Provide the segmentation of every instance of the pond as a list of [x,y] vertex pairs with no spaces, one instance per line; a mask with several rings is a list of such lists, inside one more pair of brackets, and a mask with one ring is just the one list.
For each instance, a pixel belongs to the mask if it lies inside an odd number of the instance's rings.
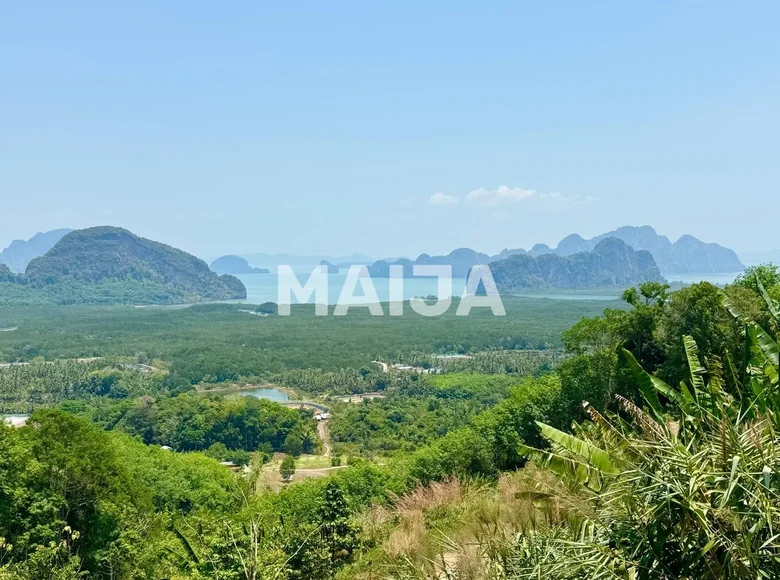
[[249,396],[262,399],[266,399],[278,402],[282,402],[290,400],[290,398],[288,394],[274,387],[262,387],[251,390],[241,391],[237,394],[244,396]]

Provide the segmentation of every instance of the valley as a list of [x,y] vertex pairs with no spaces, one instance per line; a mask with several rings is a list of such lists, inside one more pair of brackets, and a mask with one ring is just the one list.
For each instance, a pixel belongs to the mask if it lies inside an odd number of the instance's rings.
[[780,96],[779,2],[247,2],[41,2],[6,2],[0,10],[0,528],[0,580],[771,580],[780,578],[780,256],[778,248]]

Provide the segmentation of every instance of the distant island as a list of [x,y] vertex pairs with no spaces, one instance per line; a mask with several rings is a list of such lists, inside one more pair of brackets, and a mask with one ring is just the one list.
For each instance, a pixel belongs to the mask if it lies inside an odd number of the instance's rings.
[[24,273],[30,261],[45,254],[49,250],[66,235],[72,231],[71,229],[58,229],[50,231],[36,234],[28,240],[15,240],[5,249],[0,254],[0,264],[5,264],[13,272],[20,273]]
[[301,266],[312,266],[320,264],[324,261],[330,262],[332,264],[341,266],[358,265],[368,265],[375,261],[375,259],[361,254],[353,254],[345,256],[337,256],[317,254],[318,255],[302,255],[282,253],[280,254],[272,254],[256,253],[241,255],[250,263],[261,267],[275,269],[280,265]]
[[246,298],[246,289],[239,279],[231,275],[219,275],[211,271],[206,263],[194,256],[175,248],[140,237],[122,228],[104,226],[69,232],[45,254],[31,261],[24,274],[13,274],[8,267],[0,267],[1,296],[4,302],[69,304],[82,303],[168,304]]
[[641,227],[625,226],[587,240],[575,233],[565,237],[554,250],[542,244],[534,246],[528,254],[535,256],[551,253],[561,256],[568,256],[576,253],[590,251],[601,241],[610,237],[620,239],[635,249],[649,251],[653,256],[660,270],[666,274],[710,273],[731,273],[743,270],[744,266],[735,252],[716,243],[705,243],[688,234],[682,236],[673,244],[666,236],[660,235],[651,227],[646,225]]
[[236,255],[223,256],[212,262],[210,269],[216,273],[224,275],[255,274],[266,274],[270,273],[270,269],[251,267],[246,259]]
[[578,289],[614,287],[619,288],[630,287],[644,282],[665,281],[651,253],[644,250],[635,250],[618,238],[606,238],[595,245],[592,251],[573,254],[565,257],[552,254],[543,254],[537,257],[527,254],[516,254],[489,264],[499,292],[506,293],[545,289]]
[[340,266],[332,263],[327,260],[323,260],[320,262],[320,266],[325,266],[327,274],[338,274],[340,271]]
[[390,265],[399,265],[403,267],[403,275],[410,278],[413,274],[414,265],[448,265],[452,267],[452,277],[465,277],[473,266],[489,263],[493,259],[489,255],[480,253],[468,248],[459,248],[444,256],[431,256],[427,254],[421,254],[416,260],[400,259],[393,262],[385,260],[380,260],[368,267],[369,273],[372,277],[390,277]]
[[529,252],[522,248],[506,249],[494,256],[478,252],[469,248],[460,248],[446,255],[434,256],[422,254],[416,259],[380,260],[369,266],[370,275],[377,277],[389,277],[390,265],[401,265],[405,276],[412,276],[414,265],[451,265],[453,277],[464,277],[472,266],[486,264],[518,255],[527,255],[534,257],[550,254],[564,257],[594,250],[598,243],[609,238],[619,239],[635,250],[649,251],[661,272],[665,274],[688,274],[731,273],[741,271],[745,268],[734,251],[714,243],[706,243],[686,234],[672,244],[666,236],[660,235],[650,226],[625,226],[587,240],[576,234],[567,235],[554,250],[545,244],[535,244]]

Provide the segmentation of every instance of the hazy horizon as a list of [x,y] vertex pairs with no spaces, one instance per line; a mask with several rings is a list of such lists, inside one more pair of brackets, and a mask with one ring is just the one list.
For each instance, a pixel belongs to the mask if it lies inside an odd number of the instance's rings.
[[[226,255],[236,255],[246,257],[253,255],[280,256],[288,256],[298,258],[308,257],[325,258],[341,258],[345,259],[360,257],[367,258],[373,261],[384,259],[408,258],[413,259],[424,253],[431,255],[445,255],[456,249],[467,247],[476,251],[490,255],[498,255],[502,250],[522,248],[529,251],[536,243],[544,243],[554,250],[561,240],[557,240],[553,242],[536,242],[526,245],[507,246],[493,250],[486,250],[480,247],[461,245],[438,251],[429,251],[424,248],[412,253],[404,254],[387,254],[373,255],[364,253],[356,250],[342,253],[328,252],[294,252],[280,251],[276,252],[266,251],[231,251],[223,253],[208,252],[204,253],[194,252],[158,238],[149,238],[187,251],[208,262]],[[770,254],[778,253],[778,249],[773,246],[756,250],[741,250],[729,247],[739,255]],[[26,238],[16,238],[5,243],[0,242],[0,253],[14,241],[20,240],[25,241],[42,232],[36,232]],[[581,236],[588,239],[607,232],[600,232],[591,236]],[[700,240],[709,243],[721,243],[716,240]],[[668,237],[673,244],[679,237]],[[655,228],[658,235],[666,235]],[[52,228],[55,230],[72,228]],[[259,261],[251,264],[258,265]],[[114,225],[112,224],[99,224],[103,225]],[[612,227],[609,231],[616,229]],[[570,232],[576,234],[580,232]]]
[[780,16],[780,5],[774,3],[683,5],[600,4],[439,6],[402,2],[384,6],[363,3],[213,6],[181,2],[67,6],[36,1],[0,8],[0,71],[4,80],[0,96],[0,247],[50,229],[116,225],[206,258],[226,254],[276,253],[344,255],[357,252],[376,257],[441,254],[463,246],[487,253],[541,243],[553,246],[571,232],[589,238],[623,225],[650,225],[673,241],[684,233],[740,251],[774,250],[780,179],[776,137],[780,132],[780,79],[775,24]]

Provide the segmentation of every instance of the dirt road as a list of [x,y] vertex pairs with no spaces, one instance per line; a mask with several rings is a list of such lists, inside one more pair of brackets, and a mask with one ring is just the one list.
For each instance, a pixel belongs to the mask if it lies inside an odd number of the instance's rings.
[[318,435],[322,443],[322,449],[324,457],[330,457],[331,453],[331,447],[329,441],[329,435],[327,426],[328,420],[323,420],[318,423],[317,428]]

